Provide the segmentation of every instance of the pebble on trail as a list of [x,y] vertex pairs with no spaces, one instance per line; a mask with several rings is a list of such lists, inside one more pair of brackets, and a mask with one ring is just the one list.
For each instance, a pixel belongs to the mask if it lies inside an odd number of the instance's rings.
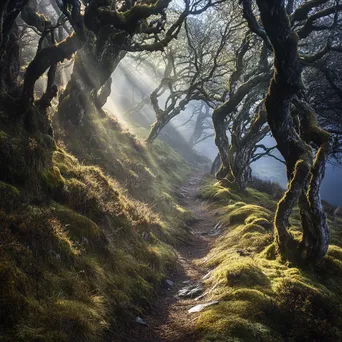
[[200,304],[195,306],[188,310],[188,313],[194,313],[202,311],[206,308],[210,306],[215,305],[219,303],[219,301],[212,301],[204,304]]

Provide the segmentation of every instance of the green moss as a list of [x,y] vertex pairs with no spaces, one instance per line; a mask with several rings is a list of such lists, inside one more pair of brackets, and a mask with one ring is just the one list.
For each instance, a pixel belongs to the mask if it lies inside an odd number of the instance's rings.
[[269,281],[267,277],[257,265],[252,264],[248,262],[243,263],[239,262],[240,263],[231,264],[225,268],[224,272],[226,273],[227,285],[232,286],[245,286],[250,287],[259,285],[261,286],[265,286],[269,285]]
[[267,194],[251,188],[248,188],[247,191],[247,196],[250,200],[255,202],[259,205],[266,208],[274,210],[276,206],[276,202],[271,196]]
[[2,324],[12,327],[18,320],[27,307],[25,296],[25,285],[27,282],[25,275],[17,268],[13,262],[1,258],[0,263],[0,279],[2,286],[0,294],[0,319]]
[[328,252],[328,256],[330,256],[339,260],[340,261],[342,261],[342,248],[334,245],[330,245],[329,248]]
[[51,154],[56,145],[51,145],[51,140],[47,139],[44,134],[39,134],[31,135],[24,129],[20,125],[15,127],[15,133],[11,132],[11,125],[5,126],[9,131],[7,132],[1,131],[0,136],[0,176],[1,180],[12,183],[30,186],[33,183],[37,182],[37,176],[49,165]]
[[254,220],[262,218],[268,220],[268,221],[272,219],[272,213],[266,209],[262,207],[255,205],[242,205],[241,207],[239,203],[227,207],[228,212],[225,216],[225,221],[229,224],[245,223],[246,224],[252,223]]
[[19,206],[20,196],[20,192],[17,188],[10,184],[6,183],[0,181],[0,192],[1,196],[0,209],[2,209],[9,210],[15,208],[18,204]]
[[[234,203],[213,201],[212,206],[220,215],[219,219],[227,226],[213,249],[206,257],[208,266],[213,269],[213,276],[206,280],[208,288],[212,288],[211,299],[220,300],[219,304],[200,314],[197,324],[198,331],[204,341],[310,341],[314,340],[331,341],[340,340],[342,335],[342,322],[340,313],[342,306],[342,257],[340,223],[332,226],[332,239],[335,245],[331,245],[327,255],[315,269],[300,269],[283,261],[278,257],[272,235],[273,209],[276,203],[267,195],[255,190],[248,189],[247,194],[241,195],[243,202]],[[219,190],[214,180],[205,180],[201,190],[212,199]],[[298,207],[291,216],[291,233],[300,238],[301,232]]]
[[266,258],[264,259],[273,260],[276,258],[276,248],[275,244],[272,244],[268,246],[261,252],[260,256]]
[[80,158],[83,163],[60,147],[55,150],[49,137],[28,137],[20,132],[16,136],[0,131],[0,173],[12,176],[0,183],[0,190],[5,201],[1,202],[0,218],[2,225],[0,232],[1,249],[0,260],[0,279],[2,286],[0,296],[0,341],[103,341],[108,331],[115,332],[124,330],[154,299],[163,279],[175,271],[176,254],[171,246],[187,240],[187,231],[183,228],[187,221],[192,219],[191,213],[178,205],[175,193],[177,187],[189,173],[190,167],[179,155],[166,144],[158,142],[154,150],[149,150],[132,135],[107,118],[99,119],[95,117],[92,121],[85,120],[83,132],[76,131],[68,137],[66,147]]
[[68,341],[71,336],[82,336],[83,340],[96,341],[101,341],[102,330],[107,327],[106,318],[106,312],[103,298],[92,296],[90,302],[86,304],[78,301],[68,300],[58,300],[47,307],[42,306],[37,308],[42,314],[37,321],[32,321],[30,325],[18,325],[17,341],[21,341],[64,341]]
[[5,132],[1,130],[0,131],[0,140],[1,142],[5,141],[11,137]]
[[241,197],[235,194],[227,188],[222,187],[214,194],[213,199],[213,200],[222,201],[227,201],[231,200],[236,201],[241,201]]
[[[203,328],[201,328],[205,333],[205,337],[200,340],[203,341],[275,341],[280,341],[284,340],[281,335],[266,325],[255,321],[255,317],[257,317],[264,305],[260,307],[258,302],[250,302],[235,300],[227,302],[223,302],[211,310],[202,314],[198,323]],[[240,317],[241,314],[246,317]]]
[[54,166],[53,168],[44,170],[41,174],[42,181],[47,190],[51,192],[57,191],[59,189],[63,188],[64,184],[64,180],[62,176],[58,167]]
[[261,225],[259,225],[254,223],[256,221],[253,221],[253,223],[248,223],[250,224],[245,225],[242,230],[241,233],[245,235],[247,233],[258,233],[262,234],[266,233],[265,227],[264,229]]
[[263,227],[265,229],[269,231],[273,229],[273,222],[268,220],[265,218],[255,218],[250,224],[258,225]]
[[80,241],[88,240],[90,244],[91,243],[95,243],[99,237],[99,236],[103,234],[100,229],[95,223],[85,216],[79,214],[65,207],[59,205],[55,205],[54,208],[55,208],[54,213],[64,227],[65,230],[69,233],[71,237]]

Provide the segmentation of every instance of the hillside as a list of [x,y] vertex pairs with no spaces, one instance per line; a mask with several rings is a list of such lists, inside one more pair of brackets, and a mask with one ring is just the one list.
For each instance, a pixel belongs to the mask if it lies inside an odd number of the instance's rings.
[[[284,191],[275,184],[255,180],[244,193],[219,185],[213,177],[204,176],[208,166],[206,160],[194,154],[190,164],[167,144],[159,140],[150,149],[105,112],[94,112],[94,117],[85,118],[79,127],[54,115],[53,120],[56,143],[49,135],[28,133],[25,129],[15,130],[3,110],[0,139],[1,153],[1,211],[0,279],[4,287],[0,295],[2,341],[136,341],[182,341],[311,341],[317,337],[324,342],[341,340],[341,310],[342,220],[329,217],[332,236],[328,255],[314,268],[307,266],[299,267],[278,257],[273,242],[272,223],[277,201]],[[182,291],[187,283],[200,285],[202,295],[198,300],[178,298],[177,291]],[[291,234],[300,238],[299,212],[296,208],[291,217]],[[219,302],[199,313],[187,313],[194,305],[214,301]],[[140,326],[135,322],[137,317],[144,317],[150,327]],[[170,288],[166,281],[171,279],[174,283]],[[190,174],[196,175],[185,185]],[[331,207],[325,203],[327,212],[331,212]]]
[[[167,277],[171,277],[176,269],[174,247],[185,243],[188,237],[187,224],[193,215],[178,204],[175,196],[180,183],[184,181],[190,172],[192,166],[165,143],[158,141],[152,149],[148,149],[132,135],[109,116],[84,121],[82,127],[56,130],[57,146],[49,135],[39,134],[32,135],[12,124],[4,110],[1,116],[0,151],[0,181],[1,193],[0,216],[1,226],[0,265],[0,278],[3,285],[0,295],[1,320],[0,341],[102,341],[107,338],[122,340],[137,316],[149,308],[153,299]],[[66,143],[62,138],[69,135]]]
[[[207,160],[194,154],[188,162],[166,143],[158,140],[149,148],[107,113],[94,111],[77,126],[57,114],[53,116],[54,137],[40,133],[32,134],[9,119],[5,106],[1,116],[0,151],[1,222],[0,271],[1,341],[151,341],[155,342],[182,341],[310,341],[314,340],[335,341],[342,339],[341,305],[342,219],[327,217],[333,234],[328,254],[315,268],[304,265],[300,267],[280,258],[274,250],[272,223],[277,201],[284,191],[275,184],[254,180],[243,194],[232,187],[224,188],[211,176],[203,176],[208,170]],[[198,299],[183,299],[177,294],[189,285],[200,287]],[[298,239],[301,235],[299,212],[296,208],[291,217],[291,233]],[[199,313],[187,313],[193,306],[219,301]],[[136,323],[137,317],[144,317],[148,327]],[[325,203],[326,212],[332,212],[332,207]]]
[[[284,191],[275,184],[254,180],[245,193],[239,193],[233,188],[224,188],[209,175],[201,179],[208,167],[207,161],[194,153],[190,164],[166,143],[159,140],[149,148],[107,113],[94,111],[94,116],[85,118],[79,127],[55,114],[53,121],[55,140],[48,135],[28,133],[25,129],[15,130],[4,109],[1,116],[0,153],[1,167],[1,217],[0,278],[3,285],[1,295],[1,341],[102,341],[107,340],[128,341],[153,341],[255,341],[310,341],[318,337],[322,341],[336,341],[341,339],[341,310],[342,220],[328,216],[332,234],[329,252],[316,268],[300,267],[278,258],[273,242],[272,222],[277,201]],[[203,294],[198,301],[180,298],[176,295],[188,283],[201,285]],[[300,238],[299,212],[297,208],[291,216],[291,233]],[[193,305],[213,301],[219,303],[197,314],[186,313]],[[137,317],[144,317],[150,327],[139,326],[135,321]],[[169,278],[174,282],[172,289],[165,283]],[[190,174],[198,175],[185,186]],[[325,204],[327,212],[332,208]]]

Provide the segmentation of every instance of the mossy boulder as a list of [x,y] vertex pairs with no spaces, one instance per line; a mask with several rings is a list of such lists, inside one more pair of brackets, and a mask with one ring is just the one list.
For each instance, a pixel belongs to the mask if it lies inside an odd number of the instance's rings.
[[223,187],[220,186],[219,188],[214,195],[213,198],[214,201],[227,201],[227,202],[232,200],[233,201],[241,201],[241,197],[233,192],[231,189]]
[[258,225],[269,231],[273,229],[273,222],[265,218],[261,217],[262,218],[257,218],[253,219],[250,223],[256,225]]
[[234,206],[230,212],[229,212],[227,217],[229,224],[239,224],[243,223],[247,224],[252,223],[255,219],[264,218],[270,220],[271,220],[272,216],[272,213],[268,210],[263,207],[262,207],[255,205],[249,205],[247,204],[243,206],[238,207],[237,203],[235,203]]
[[229,264],[225,270],[226,273],[227,283],[230,286],[249,286],[247,287],[254,286],[269,286],[269,280],[266,275],[262,272],[261,268],[254,264],[247,262],[238,262],[240,263]]
[[256,221],[252,221],[254,222],[246,225],[245,225],[241,231],[242,236],[243,235],[249,233],[257,233],[264,234],[266,233],[266,229],[260,225],[253,223]]

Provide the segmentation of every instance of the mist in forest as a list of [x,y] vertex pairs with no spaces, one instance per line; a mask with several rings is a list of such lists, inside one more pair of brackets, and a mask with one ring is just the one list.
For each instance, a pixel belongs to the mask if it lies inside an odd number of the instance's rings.
[[[155,114],[149,100],[149,95],[157,85],[158,79],[149,66],[142,63],[135,68],[132,68],[133,61],[125,60],[119,64],[112,77],[115,81],[112,85],[112,92],[105,105],[108,110],[112,112],[130,129],[134,131],[142,124],[147,130],[155,119]],[[342,170],[340,166],[330,163],[328,163],[321,189],[322,198],[327,201],[338,206],[342,205],[342,183],[340,180],[342,176]],[[262,179],[277,182],[285,189],[287,184],[286,169],[285,165],[270,157],[266,157],[257,161],[252,164],[253,174]],[[195,101],[188,105],[185,110],[171,121],[169,125],[183,136],[186,142],[188,141],[193,132],[195,118],[186,125],[184,125],[193,114]],[[195,146],[195,150],[200,154],[208,158],[213,161],[217,155],[217,147],[214,141],[214,137],[210,137],[202,142]],[[131,114],[130,110],[143,99],[147,99],[143,107],[136,112]],[[263,139],[263,143],[268,146],[274,146],[276,141],[271,137],[267,137]],[[167,131],[171,127],[166,127],[165,131],[162,131],[160,136],[162,139],[167,135]],[[280,157],[279,152],[275,153]],[[161,103],[163,102],[163,98],[161,98]]]

